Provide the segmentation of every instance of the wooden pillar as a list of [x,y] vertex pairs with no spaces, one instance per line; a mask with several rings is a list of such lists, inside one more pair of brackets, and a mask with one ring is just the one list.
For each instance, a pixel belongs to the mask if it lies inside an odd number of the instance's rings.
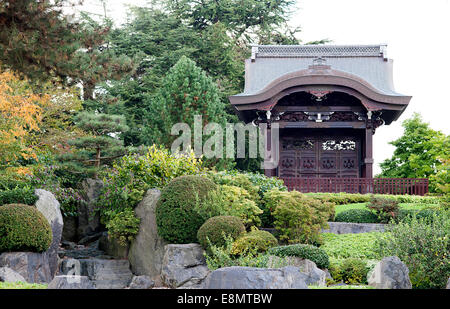
[[374,163],[373,156],[373,133],[372,128],[373,127],[369,126],[365,128],[365,143],[364,160],[364,164],[363,177],[366,178],[373,178],[373,161]]
[[[272,146],[271,143],[271,130],[269,126],[267,129],[266,139],[265,156],[265,160],[269,159]],[[264,175],[269,177],[274,176],[274,169],[264,169]]]

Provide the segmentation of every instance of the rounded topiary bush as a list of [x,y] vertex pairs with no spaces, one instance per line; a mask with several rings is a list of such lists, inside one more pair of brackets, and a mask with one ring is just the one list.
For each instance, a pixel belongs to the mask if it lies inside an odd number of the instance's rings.
[[[156,219],[158,234],[168,242],[181,244],[186,243],[196,242],[197,238],[197,231],[207,218],[205,214],[215,215],[214,205],[209,205],[208,194],[216,190],[216,186],[212,181],[205,177],[192,175],[178,177],[172,180],[162,191],[156,207]],[[209,212],[208,208],[211,208]]]
[[276,238],[270,233],[266,231],[260,230],[255,229],[250,232],[243,235],[236,240],[233,244],[233,254],[244,254],[248,252],[266,252],[269,248],[277,246],[278,242]]
[[284,257],[293,256],[298,257],[304,259],[308,259],[314,262],[319,268],[324,269],[329,267],[329,258],[327,253],[323,249],[316,247],[312,245],[302,244],[293,244],[295,245],[280,246],[271,248],[267,251],[269,255],[272,255],[280,257]]
[[35,207],[22,204],[10,204],[6,205],[0,206],[0,252],[11,251],[20,251],[43,252],[47,250],[50,246],[52,241],[52,231],[50,225],[45,217]]
[[245,233],[245,228],[243,223],[241,219],[237,217],[233,216],[217,216],[209,219],[202,225],[198,231],[197,236],[198,241],[205,249],[209,246],[208,239],[212,245],[219,246],[217,247],[224,246],[226,242],[224,236],[230,236],[233,240],[238,238],[241,234]]
[[377,215],[370,211],[365,209],[348,209],[350,210],[343,211],[337,214],[335,217],[334,221],[337,222],[363,223],[379,223],[379,219],[378,219]]

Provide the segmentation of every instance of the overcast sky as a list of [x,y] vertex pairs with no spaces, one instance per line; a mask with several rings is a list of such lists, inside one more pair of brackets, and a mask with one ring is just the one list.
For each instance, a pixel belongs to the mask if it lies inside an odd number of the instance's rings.
[[[301,39],[305,42],[328,38],[334,44],[372,44],[387,43],[387,57],[394,59],[394,85],[397,92],[413,97],[408,107],[397,122],[378,128],[374,138],[374,173],[380,172],[379,163],[392,156],[394,148],[388,142],[400,137],[403,131],[401,125],[402,121],[416,112],[422,114],[424,120],[430,123],[432,128],[450,135],[450,93],[446,90],[450,89],[450,10],[450,0],[372,0],[298,0],[290,24],[302,27]],[[119,24],[126,20],[126,5],[144,5],[148,2],[144,0],[106,0],[107,15]],[[85,0],[84,8],[88,11],[99,13],[103,11],[100,0]]]

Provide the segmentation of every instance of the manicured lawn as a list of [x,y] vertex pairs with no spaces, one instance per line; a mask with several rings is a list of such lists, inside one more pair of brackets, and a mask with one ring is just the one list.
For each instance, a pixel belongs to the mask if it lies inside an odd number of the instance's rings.
[[43,284],[35,284],[20,282],[13,283],[7,282],[0,282],[0,289],[46,289],[47,287],[47,285]]

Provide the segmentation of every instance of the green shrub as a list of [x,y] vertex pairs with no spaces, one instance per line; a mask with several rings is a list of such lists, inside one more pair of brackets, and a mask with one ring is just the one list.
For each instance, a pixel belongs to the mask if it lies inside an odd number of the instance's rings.
[[216,205],[210,201],[209,196],[211,193],[216,191],[217,187],[212,181],[205,177],[192,175],[178,177],[174,179],[161,191],[161,195],[156,207],[156,219],[158,234],[167,241],[174,243],[189,243],[197,241],[197,231],[207,219],[206,214],[213,216],[220,214],[219,210],[215,209]]
[[322,202],[306,196],[296,191],[284,192],[275,189],[266,193],[264,198],[269,206],[274,209],[273,214],[275,220],[274,224],[279,233],[280,240],[284,240],[290,243],[315,243],[320,242],[320,230],[327,227],[327,221],[334,216],[334,204],[326,202]]
[[266,252],[269,248],[277,246],[278,242],[276,238],[269,232],[256,229],[253,230],[243,235],[234,241],[233,246],[232,253],[238,255],[243,255],[247,253],[252,251],[253,253],[258,252]]
[[330,263],[330,268],[329,270],[334,282],[342,282],[346,284],[367,284],[367,275],[369,270],[365,261],[360,259],[354,258],[349,258],[339,263]]
[[0,205],[9,204],[19,204],[34,205],[38,198],[37,197],[34,193],[34,189],[30,187],[26,186],[28,187],[18,187],[8,190],[0,191]]
[[380,197],[376,197],[372,196],[369,203],[367,204],[367,208],[375,212],[376,216],[377,216],[380,223],[388,223],[389,221],[398,217],[399,210],[398,201],[393,200]]
[[0,206],[0,252],[9,251],[20,251],[43,252],[48,249],[52,241],[52,231],[50,225],[45,217],[35,207],[21,204],[10,204],[6,205]]
[[408,266],[411,282],[414,288],[445,288],[450,272],[450,216],[449,212],[443,212],[438,214],[433,214],[432,220],[418,219],[412,216],[411,220],[391,225],[389,229],[389,237],[378,240],[375,248],[379,258],[390,256],[397,256]]
[[314,262],[319,268],[324,269],[329,268],[329,258],[326,252],[322,249],[311,245],[303,244],[296,244],[294,245],[289,245],[270,248],[267,252],[268,255],[274,255],[280,257],[295,256],[304,259],[308,259]]
[[134,211],[131,209],[127,209],[123,211],[116,214],[111,218],[106,225],[108,231],[108,235],[117,240],[120,245],[125,246],[129,244],[135,237],[139,231],[140,219],[136,217]]
[[328,202],[333,203],[336,205],[340,205],[358,203],[364,203],[369,201],[370,197],[369,195],[356,194],[344,193],[306,193],[307,196],[319,200],[323,202]]
[[209,243],[218,247],[225,245],[225,240],[224,235],[229,236],[234,240],[238,238],[241,234],[245,233],[245,228],[242,222],[238,217],[230,216],[217,216],[209,219],[200,227],[197,234],[197,238],[200,244],[207,250]]
[[195,175],[203,172],[202,161],[196,158],[193,153],[184,155],[172,154],[167,150],[153,145],[143,154],[134,154],[125,156],[115,163],[112,169],[108,170],[102,178],[105,184],[97,201],[97,205],[101,214],[113,211],[120,212],[127,208],[134,208],[142,199],[147,190],[153,188],[162,188],[166,185],[173,179],[179,176],[188,175]]
[[259,216],[262,212],[262,211],[251,198],[250,194],[244,189],[236,186],[224,185],[220,185],[216,191],[211,193],[210,197],[211,203],[215,205],[215,208],[220,209],[220,213],[223,215],[235,216],[240,218],[246,227],[249,227],[255,225],[259,226],[261,223]]
[[210,270],[214,270],[219,268],[235,266],[248,267],[253,267],[266,268],[268,264],[268,256],[263,254],[258,254],[251,251],[237,257],[232,253],[233,249],[233,239],[227,235],[225,238],[225,246],[220,246],[210,245],[208,250],[205,255],[207,265]]
[[334,221],[337,222],[341,222],[362,223],[379,223],[378,216],[376,215],[372,212],[368,210],[364,209],[348,209],[350,210],[343,211],[337,214],[335,217]]

